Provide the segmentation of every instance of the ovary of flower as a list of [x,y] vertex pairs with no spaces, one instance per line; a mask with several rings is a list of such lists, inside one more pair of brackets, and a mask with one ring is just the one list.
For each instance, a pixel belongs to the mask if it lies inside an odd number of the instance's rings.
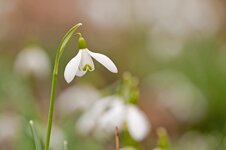
[[64,74],[65,80],[69,83],[72,81],[75,76],[81,77],[82,76],[86,74],[87,70],[91,71],[95,70],[94,65],[92,58],[93,58],[103,65],[104,66],[110,71],[114,73],[116,73],[118,72],[117,68],[113,62],[112,63],[111,59],[106,56],[102,54],[92,52],[86,48],[82,49],[80,49],[77,55],[69,61],[69,62],[66,66]]
[[[82,132],[86,134],[92,130],[97,130],[97,134],[100,133],[107,133],[105,134],[114,133],[115,126],[118,126],[120,130],[121,129],[122,129],[124,124],[126,124],[128,128],[128,130],[130,134],[135,140],[140,141],[144,139],[148,134],[150,130],[150,125],[146,116],[139,108],[134,105],[129,104],[125,104],[121,98],[122,97],[114,96],[110,96],[98,101],[93,105],[93,107],[80,118],[77,125],[77,129],[81,132]],[[88,129],[84,126],[88,124],[90,124],[89,125]]]

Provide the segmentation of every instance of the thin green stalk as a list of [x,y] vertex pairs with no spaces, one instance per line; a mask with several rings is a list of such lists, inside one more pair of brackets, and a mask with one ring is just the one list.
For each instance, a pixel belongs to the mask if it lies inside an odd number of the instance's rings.
[[[58,72],[54,72],[53,74],[52,81],[51,94],[50,103],[49,110],[48,121],[48,125],[47,129],[46,138],[45,150],[48,150],[49,148],[50,138],[52,125],[53,115],[54,110],[55,96],[56,90],[57,80]],[[56,66],[55,64],[55,66],[54,69]]]
[[31,133],[34,141],[35,149],[36,150],[42,150],[43,146],[39,137],[34,126],[34,122],[31,120],[30,120],[29,124],[30,122]]
[[52,78],[51,94],[50,98],[50,102],[48,118],[48,125],[47,129],[46,136],[45,150],[49,150],[49,146],[51,134],[52,124],[54,108],[54,106],[56,94],[57,79],[58,75],[58,69],[61,55],[62,55],[64,49],[70,40],[74,37],[74,33],[77,29],[77,28],[83,24],[79,23],[78,23],[69,30],[63,38],[60,45],[56,55],[54,67]]

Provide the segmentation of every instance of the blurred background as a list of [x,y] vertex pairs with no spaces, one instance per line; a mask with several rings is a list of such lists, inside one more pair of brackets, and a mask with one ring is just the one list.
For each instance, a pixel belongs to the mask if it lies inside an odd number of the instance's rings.
[[222,0],[118,0],[111,1],[107,0],[41,0],[37,1],[25,0],[0,0],[0,102],[0,150],[16,150],[33,149],[32,140],[30,136],[28,123],[30,119],[34,120],[38,129],[44,136],[47,120],[50,93],[51,77],[55,55],[61,39],[68,29],[77,23],[82,21],[83,25],[79,30],[88,41],[88,49],[108,55],[115,63],[119,71],[116,75],[109,72],[102,66],[97,63],[95,72],[89,73],[82,78],[77,78],[68,86],[63,77],[64,68],[68,62],[78,51],[77,40],[73,40],[66,49],[61,60],[58,82],[57,96],[52,144],[54,150],[62,149],[63,140],[67,139],[69,143],[69,149],[98,150],[105,149],[114,149],[114,135],[101,139],[94,136],[80,135],[75,128],[76,121],[88,105],[102,97],[114,94],[124,72],[129,72],[140,80],[139,87],[140,94],[138,106],[146,114],[151,126],[151,130],[147,137],[139,143],[144,150],[150,150],[156,146],[156,129],[163,126],[168,132],[172,148],[178,150],[222,150],[226,148],[226,99],[226,1]]

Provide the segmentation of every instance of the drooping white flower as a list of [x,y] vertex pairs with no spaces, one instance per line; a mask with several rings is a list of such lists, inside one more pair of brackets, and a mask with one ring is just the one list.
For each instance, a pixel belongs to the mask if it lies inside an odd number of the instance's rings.
[[108,96],[110,97],[106,97],[101,100],[97,101],[90,110],[83,115],[78,121],[78,123],[76,127],[79,131],[85,133],[83,134],[87,134],[91,132],[97,133],[97,136],[105,136],[103,135],[113,134],[114,132],[115,127],[118,126],[120,131],[123,127],[125,123],[126,124],[128,128],[128,130],[130,134],[135,140],[140,141],[144,139],[148,134],[150,130],[150,125],[148,119],[144,113],[137,107],[135,105],[129,104],[124,103],[121,97],[115,96]]
[[159,103],[168,110],[175,116],[178,121],[190,123],[194,123],[198,121],[198,122],[205,117],[206,112],[208,107],[208,104],[206,99],[202,92],[183,74],[182,73],[171,70],[162,70],[151,75],[149,79],[150,83],[151,90],[154,91],[157,102]]
[[26,77],[31,75],[34,76],[39,79],[43,79],[47,77],[50,73],[50,63],[49,58],[45,51],[42,48],[34,46],[32,47],[28,47],[24,49],[20,52],[16,58],[15,65],[15,69],[16,73],[17,73],[23,77]]
[[[60,114],[65,115],[67,115],[73,112],[85,111],[87,109],[97,100],[99,100],[100,96],[100,92],[98,90],[91,86],[90,85],[82,84],[83,85],[78,85],[72,86],[66,89],[59,95],[59,99],[56,104],[56,106],[59,110]],[[88,93],[90,94],[87,94]]]
[[65,134],[62,129],[56,126],[53,126],[52,131],[52,139],[51,137],[50,145],[51,149],[56,150],[61,150],[63,146],[63,142],[65,139]]
[[[113,98],[109,97],[106,97],[102,99],[97,101],[97,102],[93,104],[93,106],[80,117],[76,125],[76,128],[80,134],[86,135],[93,131],[94,130],[102,130],[104,129],[97,128],[97,121],[99,120],[100,116],[104,114],[107,111],[105,110],[112,107],[112,105],[116,105],[113,103],[117,103],[117,100],[113,101],[110,100]],[[98,134],[104,132],[100,132],[96,131],[96,134],[97,132],[98,136],[103,136]],[[113,128],[115,128],[114,126]]]
[[18,134],[21,130],[21,123],[20,119],[21,119],[18,115],[10,113],[11,114],[6,113],[2,113],[0,116],[0,145],[2,145],[4,146],[0,148],[7,148],[10,144],[9,140],[10,141],[16,140],[15,139],[19,136],[17,136]]
[[92,58],[93,58],[96,60],[110,71],[114,73],[116,73],[118,72],[117,68],[113,62],[112,63],[111,59],[104,55],[99,53],[96,53],[92,52],[86,48],[86,44],[84,38],[80,37],[79,40],[79,51],[77,55],[69,61],[69,62],[66,66],[64,74],[65,80],[69,83],[72,81],[75,76],[81,77],[81,76],[85,75],[88,70],[91,71],[95,70],[94,65]]

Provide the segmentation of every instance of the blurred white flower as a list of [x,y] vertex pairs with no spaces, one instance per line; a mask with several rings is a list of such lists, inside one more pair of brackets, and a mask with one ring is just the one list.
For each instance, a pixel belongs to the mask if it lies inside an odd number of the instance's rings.
[[173,149],[176,150],[182,150],[180,149],[187,150],[211,150],[216,149],[219,142],[218,138],[216,138],[216,135],[204,135],[198,132],[194,131],[190,131],[186,133],[173,145]]
[[2,114],[0,117],[0,143],[3,143],[9,140],[10,140],[10,141],[15,139],[16,138],[20,128],[20,123],[19,119],[17,115],[12,115]]
[[92,132],[92,130],[98,129],[96,127],[98,118],[106,111],[107,107],[111,107],[115,101],[114,101],[111,103],[110,99],[107,97],[102,99],[97,101],[97,102],[93,104],[93,106],[82,115],[78,121],[76,127],[80,133],[86,135]]
[[169,1],[161,0],[150,0],[143,3],[144,8],[141,7],[144,11],[143,15],[146,22],[151,25],[150,28],[150,40],[149,44],[152,56],[153,54],[162,60],[167,60],[171,58],[174,58],[180,54],[186,41],[195,36],[196,37],[211,36],[216,34],[221,28],[225,19],[224,12],[223,4],[219,1],[205,0],[173,0]]
[[100,98],[100,94],[98,90],[91,86],[87,85],[75,85],[77,86],[72,86],[64,90],[60,95],[56,105],[60,112],[60,114],[66,115],[72,113],[72,112],[83,111],[90,107],[94,102]]
[[219,1],[207,0],[173,0],[169,1],[161,0],[122,0],[124,1],[118,0],[111,1],[99,0],[85,0],[78,2],[81,8],[85,7],[88,9],[81,9],[84,13],[88,15],[94,23],[100,25],[105,26],[109,26],[113,28],[127,27],[132,24],[141,23],[147,24],[152,28],[156,28],[156,30],[162,30],[163,32],[175,34],[181,36],[193,34],[198,31],[202,31],[210,33],[216,33],[222,23],[224,23],[224,6],[223,2]]
[[122,27],[126,27],[130,22],[131,18],[132,17],[129,9],[130,5],[127,4],[132,2],[130,1],[126,1],[116,0],[112,1],[98,0],[92,0],[90,1],[84,0],[79,2],[81,6],[82,7],[86,6],[87,10],[81,10],[91,18],[89,19],[99,26],[110,26],[116,28]]
[[41,48],[37,47],[28,47],[24,49],[18,54],[18,55],[15,62],[15,71],[22,76],[25,77],[32,75],[39,79],[43,79],[47,77],[50,73],[50,63],[49,58],[45,51]]
[[125,123],[128,128],[128,130],[130,134],[135,140],[140,141],[144,139],[148,134],[150,130],[150,125],[148,119],[144,113],[137,107],[135,105],[129,104],[125,104],[123,101],[121,97],[115,96],[110,96],[102,99],[96,102],[90,110],[89,110],[79,119],[76,127],[78,131],[84,134],[87,134],[93,132],[98,136],[104,136],[115,133],[114,132],[114,130],[117,125],[121,131],[124,126]]
[[150,2],[149,0],[147,6],[149,7],[150,21],[154,22],[154,27],[160,29],[158,30],[163,30],[169,33],[176,34],[179,36],[189,35],[198,31],[202,31],[210,33],[215,33],[219,28],[220,23],[222,23],[223,15],[222,3],[210,0],[198,0],[200,1],[194,0],[187,1],[185,0],[174,0],[168,1],[162,0],[154,1],[156,0],[151,0]]
[[179,120],[183,122],[193,122],[200,121],[204,116],[207,109],[207,102],[204,96],[198,88],[194,85],[182,74],[177,72],[171,71],[161,71],[154,74],[150,77],[150,84],[152,88],[156,94],[156,100],[163,106],[170,110],[175,117]]
[[53,126],[51,136],[50,145],[51,149],[56,150],[62,150],[63,146],[63,143],[65,139],[65,135],[64,133],[59,127]]
[[81,9],[90,19],[101,31],[104,27],[108,31],[112,31],[116,33],[122,28],[128,30],[136,28],[137,29],[146,27],[149,34],[148,48],[150,51],[150,55],[157,57],[161,61],[167,61],[178,56],[182,52],[186,42],[195,36],[195,38],[213,36],[217,34],[224,26],[225,18],[225,6],[223,1],[205,0],[172,0],[168,1],[164,0],[116,0],[112,1],[100,0],[84,0],[79,2],[80,7],[82,8],[86,7],[88,9]]
[[135,148],[131,147],[123,147],[125,148],[120,148],[120,150],[137,150]]
[[66,81],[69,83],[72,81],[75,76],[81,77],[81,76],[85,75],[88,70],[91,71],[95,70],[94,65],[92,58],[92,57],[95,59],[104,66],[110,71],[114,73],[116,73],[118,72],[117,68],[113,62],[106,56],[102,54],[96,53],[90,51],[86,48],[82,49],[80,49],[78,53],[75,57],[70,60],[65,69],[64,76]]

